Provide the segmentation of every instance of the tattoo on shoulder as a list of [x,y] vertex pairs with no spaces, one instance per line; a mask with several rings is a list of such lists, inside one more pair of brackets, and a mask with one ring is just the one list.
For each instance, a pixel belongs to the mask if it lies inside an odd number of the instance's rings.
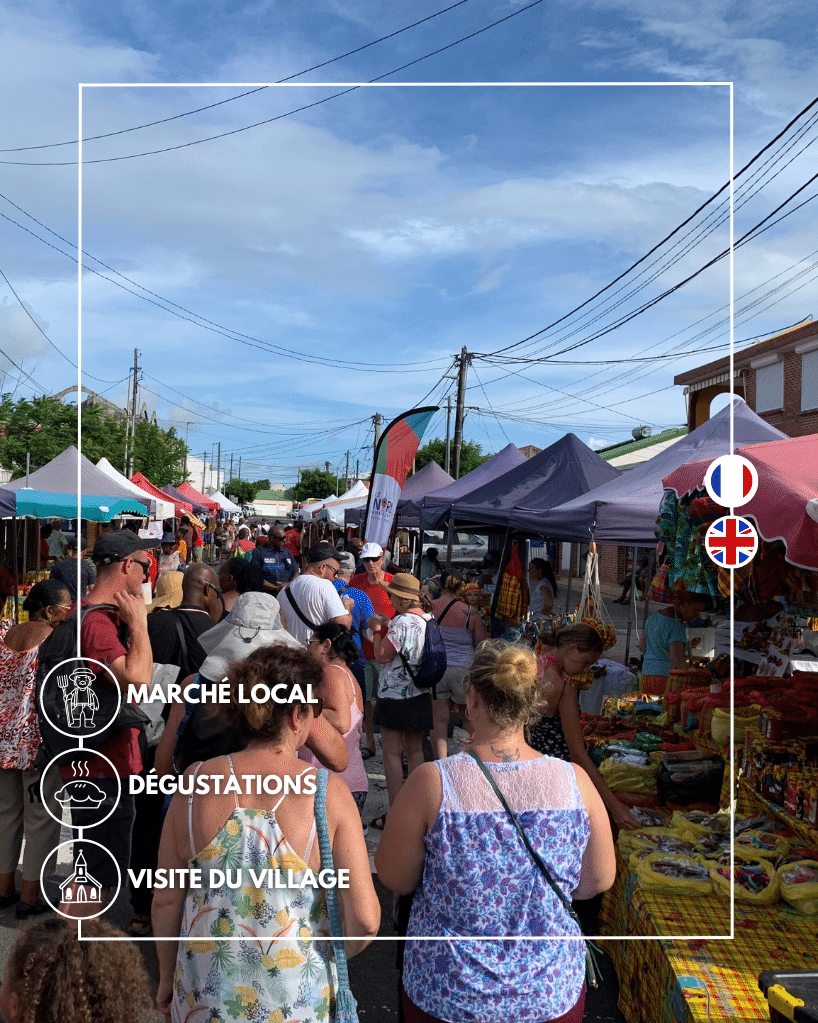
[[515,748],[513,751],[509,749],[497,748],[492,745],[491,748],[493,754],[499,758],[503,762],[512,762],[520,760],[520,752],[519,748]]

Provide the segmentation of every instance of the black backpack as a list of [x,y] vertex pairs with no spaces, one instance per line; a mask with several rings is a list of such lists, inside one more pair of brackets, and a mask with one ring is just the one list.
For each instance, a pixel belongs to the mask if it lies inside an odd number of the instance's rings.
[[416,688],[424,690],[430,689],[434,691],[436,685],[442,678],[447,668],[447,655],[438,623],[434,618],[430,618],[425,624],[423,656],[419,665],[413,670],[403,653],[398,651],[404,666]]
[[[97,707],[94,713],[94,725],[70,725],[64,693],[66,685],[63,681],[75,668],[89,668],[93,671],[97,670],[92,663],[77,657],[77,639],[79,624],[87,614],[96,611],[119,611],[115,605],[99,604],[88,606],[64,619],[39,647],[36,681],[38,723],[42,742],[38,759],[39,763],[77,747],[77,740],[82,739],[89,748],[96,748],[111,737],[127,728],[139,728],[143,730],[149,719],[139,707],[126,702],[126,694],[106,690],[92,684],[91,688],[96,698]],[[53,669],[65,664],[65,672],[51,674],[47,684],[43,685]],[[101,731],[106,722],[111,723]]]
[[185,700],[185,712],[177,728],[177,739],[173,756],[173,766],[177,774],[181,774],[192,764],[243,750],[251,737],[240,723],[228,723],[218,713],[215,705],[197,702],[202,679],[198,674],[195,680],[189,687],[190,693],[197,701]]

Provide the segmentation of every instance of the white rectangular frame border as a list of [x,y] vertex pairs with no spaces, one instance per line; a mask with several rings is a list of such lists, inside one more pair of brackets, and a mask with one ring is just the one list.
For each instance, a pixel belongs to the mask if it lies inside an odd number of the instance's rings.
[[[566,82],[414,82],[248,83],[196,82],[174,83],[78,83],[78,254],[78,368],[77,383],[79,389],[82,383],[82,264],[83,241],[82,235],[83,133],[83,88],[256,88],[260,87],[313,88],[341,88],[348,91],[359,88],[449,88],[482,87],[500,88],[539,87],[617,88],[622,87],[702,87],[725,86],[729,88],[729,317],[731,404],[729,453],[734,451],[733,381],[734,371],[734,83],[730,81],[694,82]],[[734,883],[731,879],[730,914],[730,935],[592,936],[587,941],[668,941],[733,940],[735,931],[735,906]],[[587,940],[583,937],[562,937],[510,936],[500,939],[485,936],[452,938],[433,936],[401,939],[397,937],[375,936],[372,941],[455,941],[508,940],[543,941]],[[82,938],[82,920],[77,921],[79,940],[146,942],[186,940],[181,938],[134,937]],[[733,748],[734,732],[734,667],[731,659],[730,680],[730,743]],[[730,601],[731,645],[734,637],[734,617],[733,570],[731,570],[731,596]],[[81,452],[82,411],[78,401],[78,448]],[[734,762],[731,758],[729,765],[731,793],[735,790]],[[247,941],[240,937],[224,937],[220,941]],[[734,803],[730,802],[731,833],[734,815]],[[731,878],[734,872],[733,846],[731,842]],[[326,938],[310,938],[303,941],[330,940]],[[78,469],[78,494],[82,494]],[[292,939],[269,938],[271,941]]]

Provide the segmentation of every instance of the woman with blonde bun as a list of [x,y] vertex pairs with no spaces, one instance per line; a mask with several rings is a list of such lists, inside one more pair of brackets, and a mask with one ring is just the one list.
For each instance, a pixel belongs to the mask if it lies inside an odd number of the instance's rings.
[[[584,1004],[585,947],[578,926],[540,872],[477,761],[467,752],[422,765],[410,775],[394,801],[374,860],[380,881],[402,896],[415,891],[407,937],[444,936],[449,940],[406,942],[402,999],[405,1023],[504,1023],[511,1018],[517,1023],[580,1023]],[[468,675],[466,705],[473,747],[564,896],[585,899],[609,888],[616,874],[611,827],[603,803],[583,768],[538,753],[525,742],[525,726],[540,714],[540,689],[535,658],[527,648],[489,639],[478,647]],[[534,936],[567,939],[537,942],[513,939]]]
[[[329,940],[330,929],[324,890],[312,883],[322,872],[315,817],[316,770],[296,757],[322,707],[308,698],[322,682],[322,663],[303,647],[277,645],[258,648],[242,661],[227,664],[231,703],[224,717],[241,720],[250,740],[244,750],[191,766],[181,780],[189,783],[173,796],[163,830],[157,866],[171,870],[200,869],[200,884],[154,890],[153,925],[156,936],[181,940],[157,942],[160,975],[156,1007],[175,1023],[216,1018],[223,1021],[285,1019],[292,1023],[335,1018],[336,965]],[[359,814],[348,786],[331,773],[326,787],[326,821],[336,870],[348,870],[348,885],[337,888],[347,958],[363,950],[377,932],[380,915]],[[255,694],[266,687],[273,698],[260,702]],[[267,872],[292,883],[279,888]],[[229,943],[213,940],[228,937],[243,938]],[[206,782],[203,793],[196,782]]]

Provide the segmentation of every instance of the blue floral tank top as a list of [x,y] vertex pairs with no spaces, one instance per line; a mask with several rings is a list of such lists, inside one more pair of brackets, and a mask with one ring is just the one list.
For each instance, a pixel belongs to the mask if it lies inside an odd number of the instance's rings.
[[[561,1016],[577,1002],[584,981],[585,949],[578,927],[540,873],[477,764],[467,754],[460,754],[435,763],[443,781],[440,814],[425,839],[426,851],[423,878],[414,898],[408,936],[438,936],[457,940],[407,942],[404,963],[404,985],[410,999],[428,1014],[460,1023],[530,1023]],[[531,842],[568,898],[579,882],[582,855],[589,837],[589,822],[571,764],[543,756],[535,760],[487,765]],[[565,938],[561,940],[466,940],[470,938],[511,938],[517,936]]]

